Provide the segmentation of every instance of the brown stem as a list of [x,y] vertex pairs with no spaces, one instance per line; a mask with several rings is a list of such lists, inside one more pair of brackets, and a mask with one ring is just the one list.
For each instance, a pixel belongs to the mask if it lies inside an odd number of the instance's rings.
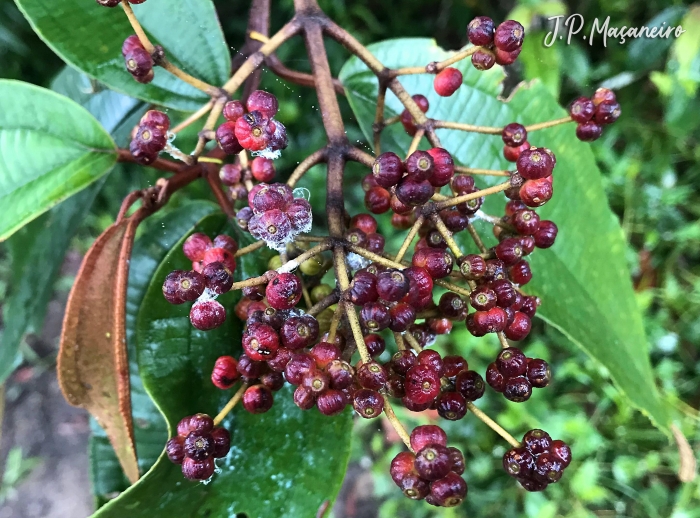
[[506,181],[506,182],[484,189],[471,193],[453,197],[447,200],[439,202],[436,205],[437,210],[440,210],[454,206],[464,202],[507,190],[511,186],[510,181]]
[[240,400],[248,387],[249,386],[245,383],[241,385],[234,395],[214,419],[214,425],[216,426],[220,424],[226,416],[236,405]]
[[261,248],[265,245],[265,241],[258,241],[238,250],[235,254],[235,257],[239,257],[255,251]]
[[324,298],[308,309],[307,313],[313,316],[315,316],[319,314],[326,309],[339,301],[340,294],[335,290],[334,292]]
[[512,447],[520,447],[521,445],[519,441],[518,441],[510,434],[471,402],[467,402],[467,407],[473,414],[507,441]]
[[210,188],[223,212],[230,218],[235,218],[235,210],[232,202],[224,192],[218,179],[218,176],[211,174],[207,174],[206,179]]
[[318,150],[310,155],[299,164],[288,179],[287,184],[291,187],[295,186],[297,182],[301,179],[306,172],[316,165],[325,161],[327,156],[327,148],[325,147]]
[[387,89],[386,84],[380,82],[379,87],[375,114],[375,118],[373,126],[373,137],[374,153],[378,156],[381,151],[381,134],[383,127],[385,105],[386,93]]
[[[280,78],[299,85],[313,88],[316,86],[314,76],[311,74],[300,72],[286,67],[274,53],[265,58],[264,64],[275,74]],[[337,78],[333,78],[333,83],[336,94],[345,95],[345,90],[341,82]]]

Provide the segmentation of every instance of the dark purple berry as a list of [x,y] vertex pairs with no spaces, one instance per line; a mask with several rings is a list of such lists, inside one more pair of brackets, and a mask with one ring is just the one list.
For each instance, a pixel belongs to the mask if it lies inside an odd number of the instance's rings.
[[366,389],[361,389],[356,391],[353,398],[353,406],[357,413],[362,417],[368,419],[376,417],[382,413],[384,406],[384,401],[380,393],[374,390]]
[[491,18],[484,16],[478,16],[471,20],[467,29],[467,35],[469,40],[473,45],[485,47],[486,46],[490,46],[493,42],[495,28],[495,24]]
[[467,409],[465,396],[458,392],[445,392],[436,400],[436,409],[439,415],[444,418],[450,420],[457,420],[461,419],[466,415]]

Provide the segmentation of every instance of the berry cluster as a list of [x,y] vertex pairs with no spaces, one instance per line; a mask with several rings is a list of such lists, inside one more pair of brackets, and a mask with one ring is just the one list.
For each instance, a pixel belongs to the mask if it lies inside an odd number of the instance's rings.
[[515,402],[523,402],[529,399],[532,393],[532,388],[543,388],[547,386],[551,379],[550,369],[546,361],[539,359],[527,358],[521,350],[513,347],[502,349],[495,361],[488,366],[486,373],[486,381],[495,391],[503,393],[506,399]]
[[196,480],[205,480],[211,477],[215,470],[214,458],[223,458],[228,454],[230,447],[230,433],[224,428],[215,426],[211,417],[205,414],[198,413],[184,418],[177,425],[177,435],[169,440],[166,445],[166,453],[169,459],[174,463],[182,465],[182,473],[186,478]]
[[570,447],[562,440],[552,440],[548,433],[540,429],[532,429],[525,434],[522,441],[522,446],[510,449],[503,455],[503,467],[507,473],[518,480],[522,487],[529,491],[543,491],[549,484],[558,482],[561,478],[566,467],[570,464],[572,457]]
[[404,162],[394,152],[385,152],[377,157],[372,167],[372,174],[367,176],[363,182],[363,187],[365,191],[365,204],[368,210],[375,214],[381,214],[391,209],[395,214],[406,215],[412,212],[414,208],[425,204],[435,193],[441,187],[449,184],[454,175],[454,162],[450,154],[442,148],[432,148],[425,151],[420,150],[413,152]]
[[140,120],[139,124],[134,129],[130,146],[130,151],[137,162],[146,165],[153,163],[158,157],[159,153],[164,149],[168,141],[168,132],[170,125],[169,117],[165,113],[155,110],[148,110]]
[[285,250],[287,244],[294,240],[298,234],[310,232],[312,222],[312,208],[308,201],[301,197],[295,197],[291,188],[285,184],[278,183],[272,184],[258,183],[247,194],[248,206],[240,210],[237,215],[238,222],[245,222],[244,229],[251,233],[256,239],[264,241],[271,248],[281,252]]
[[447,446],[447,436],[440,427],[432,425],[423,425],[414,429],[410,437],[410,442],[413,452],[401,452],[391,461],[390,475],[405,496],[413,500],[424,500],[432,505],[442,507],[454,507],[462,503],[467,493],[467,484],[461,475],[465,472],[465,462],[463,454],[459,449]]
[[[501,218],[483,213],[484,195],[470,169],[457,166],[451,153],[437,144],[426,150],[413,148],[405,159],[390,151],[377,155],[362,182],[367,213],[345,214],[344,231],[313,250],[298,235],[311,231],[312,206],[292,184],[276,183],[273,160],[287,144],[286,129],[275,118],[279,105],[274,95],[257,89],[243,102],[231,99],[223,107],[224,122],[214,131],[219,148],[236,159],[220,168],[219,177],[228,190],[240,228],[278,252],[262,276],[237,283],[243,293],[233,313],[245,323],[240,356],[220,356],[212,367],[211,382],[224,391],[242,383],[236,394],[246,412],[265,413],[274,405],[274,394],[288,382],[294,389],[294,404],[332,417],[350,405],[361,418],[370,419],[383,415],[393,423],[392,399],[414,413],[434,409],[443,420],[455,421],[480,412],[472,403],[483,396],[487,385],[515,403],[528,400],[533,390],[550,384],[549,364],[507,344],[527,337],[540,300],[521,291],[533,276],[526,256],[554,244],[558,229],[553,222],[541,219],[535,210],[552,199],[556,157],[550,149],[530,145],[527,127],[514,121],[500,130],[505,158],[516,165],[501,188],[506,200]],[[394,457],[390,476],[407,497],[443,507],[457,506],[467,495],[463,452],[447,445],[447,436],[440,426],[429,425],[402,434],[410,450]],[[170,272],[163,285],[164,297],[172,303],[194,302],[189,317],[196,328],[207,331],[224,323],[226,310],[215,297],[232,289],[238,246],[230,237],[193,234],[184,243],[183,252],[192,262],[192,270]],[[212,476],[215,458],[225,454],[223,434],[210,425],[190,424],[207,421],[199,415],[184,419],[167,448],[170,459],[182,464],[185,477],[202,480]],[[536,441],[532,430],[519,448],[508,451],[503,466],[529,490],[538,490],[558,479],[572,456],[565,443]],[[468,38],[475,47],[464,51],[478,70],[512,63],[521,51],[524,34],[523,25],[511,20],[496,26],[490,18],[478,17],[469,24]],[[482,376],[460,355],[443,356],[430,347],[438,335],[449,333],[455,325],[463,325],[474,337],[496,332],[504,348]],[[169,121],[161,112],[147,112],[133,137],[132,151],[139,161],[150,164],[166,146]],[[375,215],[390,213],[393,228],[413,231],[394,260],[390,259]],[[489,247],[476,238],[477,253],[462,253],[456,238],[461,233],[473,234],[476,218],[492,223],[497,244]],[[451,96],[462,83],[462,74],[455,67],[435,68],[434,90],[441,96]],[[330,247],[342,249],[346,280],[332,287],[321,280],[337,259],[324,256]],[[598,106],[585,121],[571,117],[581,125],[611,123],[617,115],[603,115],[611,99],[598,92],[590,102]],[[406,108],[398,118],[408,135],[415,135],[420,126]],[[423,114],[429,111],[428,98],[417,93],[411,97]],[[386,337],[393,334],[397,350],[385,361]],[[435,303],[435,289],[447,289]],[[259,155],[249,162],[247,151]],[[306,311],[298,307],[304,298]]]
[[521,51],[525,33],[524,27],[518,22],[513,20],[507,20],[496,26],[491,18],[484,16],[475,17],[468,25],[467,34],[470,43],[480,48],[472,56],[472,65],[479,70],[488,70],[496,64],[504,66],[514,63]]
[[247,200],[248,194],[246,183],[254,181],[270,183],[274,180],[276,172],[274,163],[270,158],[258,156],[251,161],[249,168],[245,169],[238,163],[232,164],[224,164],[219,171],[219,177],[222,183],[228,187],[232,200]]
[[577,138],[582,141],[596,141],[602,134],[603,126],[611,124],[617,120],[622,112],[619,104],[613,91],[606,88],[597,89],[592,98],[580,97],[574,100],[570,106],[569,111],[571,118],[577,123],[576,134]]
[[279,151],[285,149],[288,143],[285,125],[274,119],[279,107],[278,102],[275,96],[262,90],[255,90],[248,98],[245,105],[240,101],[235,100],[227,102],[224,106],[223,113],[226,121],[216,129],[216,139],[223,151],[230,155],[235,155],[244,150],[261,153],[275,157],[279,156]]
[[[519,22],[512,20],[507,20],[496,27],[494,22],[490,17],[481,16],[473,19],[468,25],[467,34],[470,43],[478,47],[471,54],[472,65],[479,70],[487,70],[498,64],[503,66],[512,64],[520,54],[525,33],[524,28]],[[447,67],[437,73],[434,79],[433,86],[436,93],[441,96],[448,97],[454,94],[462,84],[463,78],[462,74],[457,68]]]
[[145,48],[136,35],[131,35],[125,39],[122,48],[122,54],[124,58],[127,71],[129,72],[136,81],[146,84],[151,82],[154,77],[154,62],[153,58]]
[[194,301],[190,314],[190,320],[197,329],[208,330],[218,327],[226,320],[226,310],[215,298],[231,290],[233,283],[233,273],[236,267],[235,253],[239,250],[236,241],[227,235],[217,235],[213,241],[203,233],[194,233],[187,238],[183,245],[183,252],[192,263],[192,271],[174,270],[167,275],[162,286],[163,295],[169,303],[176,304]]

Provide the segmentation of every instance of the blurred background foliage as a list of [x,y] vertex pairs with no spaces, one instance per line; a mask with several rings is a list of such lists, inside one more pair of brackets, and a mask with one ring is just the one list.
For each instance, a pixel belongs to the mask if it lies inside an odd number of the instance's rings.
[[[509,84],[538,76],[564,105],[579,95],[589,95],[599,86],[615,88],[624,115],[592,147],[602,169],[609,203],[619,218],[627,237],[629,262],[645,320],[654,368],[670,405],[677,409],[678,422],[693,445],[700,439],[696,408],[700,407],[700,179],[700,103],[697,92],[700,81],[700,4],[663,0],[591,0],[581,3],[553,1],[404,0],[401,4],[371,0],[328,0],[320,2],[330,15],[365,43],[401,36],[430,36],[447,49],[464,45],[466,23],[475,15],[519,19],[528,29],[524,52],[509,72]],[[499,467],[505,444],[474,418],[447,424],[448,434],[466,451],[470,497],[460,509],[442,511],[403,499],[387,475],[388,463],[401,445],[390,441],[375,422],[358,422],[353,458],[357,465],[373,473],[374,490],[359,497],[374,501],[378,517],[479,516],[559,516],[700,517],[700,484],[680,484],[675,475],[678,464],[678,450],[643,416],[633,411],[609,382],[605,372],[579,351],[558,346],[563,340],[540,323],[527,341],[530,354],[549,359],[557,376],[549,390],[536,391],[528,405],[513,405],[487,394],[482,406],[508,429],[519,430],[540,426],[573,445],[575,460],[562,482],[539,494],[525,494]],[[64,64],[38,39],[11,0],[0,0],[0,76],[48,86]],[[280,120],[286,124],[292,141],[278,167],[283,177],[310,152],[324,145],[324,135],[313,91],[280,81],[268,70],[263,75],[263,87],[279,95],[281,106]],[[71,248],[83,253],[97,234],[112,221],[125,192],[152,184],[157,179],[153,170],[132,168],[110,176]],[[611,26],[682,25],[686,32],[679,39],[610,41],[605,48],[600,37],[592,45],[580,38],[597,16],[602,22],[609,15]],[[482,370],[490,360],[494,345],[487,339],[474,339],[464,330],[456,330],[438,344],[442,351],[464,354],[475,367]],[[550,15],[581,13],[587,28],[568,45],[558,41],[549,49],[542,45]],[[215,1],[226,34],[234,52],[243,39],[248,2]],[[309,69],[301,39],[286,44],[277,55],[291,68]],[[292,0],[273,2],[273,31],[292,15]],[[11,270],[9,252],[0,246],[0,300],[4,297]],[[330,41],[329,54],[335,74],[348,58],[344,50]],[[343,105],[350,140],[363,139],[348,106]],[[304,184],[319,195],[324,181],[318,168]],[[25,345],[25,362],[42,361]],[[66,292],[72,279],[59,280],[55,289]],[[348,192],[349,199],[361,207],[361,193]],[[604,256],[590,268],[606,268]],[[413,416],[402,416],[411,424],[418,424]],[[206,196],[204,189],[188,195]],[[639,344],[641,354],[646,354],[646,344]]]

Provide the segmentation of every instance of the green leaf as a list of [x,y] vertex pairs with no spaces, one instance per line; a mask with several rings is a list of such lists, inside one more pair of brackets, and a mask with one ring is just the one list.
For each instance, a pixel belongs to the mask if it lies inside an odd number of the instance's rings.
[[[255,518],[313,516],[325,500],[333,500],[342,480],[348,460],[352,421],[350,411],[334,418],[323,417],[316,409],[304,413],[293,404],[291,390],[287,387],[275,395],[273,410],[261,415],[251,415],[238,406],[223,423],[232,434],[232,449],[228,456],[217,463],[221,470],[208,485],[184,480],[178,467],[162,455],[153,468],[134,485],[95,513],[94,518],[121,517],[127,515],[133,518],[157,516],[199,517],[214,516],[234,516],[239,512]],[[163,299],[161,289],[164,277],[173,269],[187,269],[192,266],[182,254],[181,247],[187,232],[161,261],[149,285],[139,311],[136,325],[139,368],[143,384],[166,419],[171,435],[181,417],[198,412],[216,413],[233,393],[217,390],[210,382],[211,369],[216,357],[225,354],[240,354],[242,323],[233,315],[234,293],[219,298],[229,312],[226,324],[212,331],[202,332],[194,329],[188,319],[189,305],[172,306]],[[216,214],[204,218],[192,230],[212,235],[232,231],[223,214]],[[236,270],[236,277],[256,275],[265,270],[265,261],[258,254],[242,257]],[[233,229],[235,238],[241,239],[240,231]]]
[[[137,453],[140,473],[145,473],[155,464],[163,449],[168,433],[165,421],[144,388],[139,372],[136,343],[136,319],[150,281],[160,263],[176,242],[194,226],[198,221],[216,210],[216,205],[208,202],[195,202],[184,205],[173,211],[145,220],[143,232],[134,245],[131,258],[127,296],[126,333],[130,367],[131,395]],[[101,505],[130,486],[105,433],[93,420],[91,424],[93,433],[90,440],[90,467],[93,490],[97,503]]]
[[[6,241],[11,254],[13,272],[11,278],[10,290],[3,310],[5,325],[2,348],[0,348],[0,384],[11,373],[15,366],[14,360],[23,336],[29,332],[38,332],[41,328],[46,308],[53,292],[53,285],[70,242],[103,184],[101,180],[50,210],[25,226]],[[107,90],[90,94],[84,89],[89,86],[86,76],[66,67],[53,82],[52,89],[81,104],[113,134],[119,134],[124,122],[134,110],[138,102],[126,96]]]
[[531,80],[537,78],[546,86],[553,97],[558,98],[559,96],[561,84],[561,68],[562,62],[560,49],[560,45],[554,45],[549,48],[545,47],[543,43],[547,34],[545,30],[537,32],[528,33],[528,37],[524,40],[521,54],[519,57],[523,65],[525,80]]
[[0,198],[0,204],[3,208],[3,216],[0,220],[0,240],[7,238],[22,226],[63,200],[81,190],[108,172],[116,161],[116,151],[114,143],[109,135],[88,111],[73,101],[48,90],[18,81],[0,80]]
[[[37,33],[64,61],[113,89],[149,102],[183,110],[195,110],[208,100],[208,96],[162,69],[155,70],[155,79],[148,85],[137,83],[126,70],[121,52],[122,42],[134,32],[121,8],[109,9],[90,1],[78,0],[15,0]],[[163,0],[150,0],[142,4],[132,6],[137,17],[153,43],[163,46],[167,58],[188,73],[214,86],[221,86],[230,76],[230,55],[211,0],[180,0],[174,3]]]
[[[539,211],[543,218],[555,221],[560,230],[554,248],[537,251],[529,257],[534,276],[524,291],[540,296],[543,302],[537,315],[564,333],[567,338],[607,368],[618,388],[663,431],[669,432],[670,416],[655,386],[641,314],[636,302],[625,257],[625,241],[618,223],[608,206],[598,169],[589,146],[576,140],[573,125],[566,124],[539,131],[528,136],[531,144],[550,147],[558,158],[554,177],[555,197]],[[464,84],[451,98],[439,98],[432,88],[432,76],[401,76],[401,81],[409,93],[424,93],[430,101],[429,117],[480,125],[501,127],[513,121],[528,124],[564,117],[566,113],[539,80],[522,86],[505,102],[497,98],[503,73],[498,67],[485,73],[477,72],[468,61],[457,65],[464,73]],[[503,144],[499,137],[451,130],[438,130],[443,146],[454,154],[456,162],[476,168],[499,169],[513,168],[502,157]],[[346,89],[351,106],[366,136],[370,138],[377,90],[376,79],[358,59],[352,57],[342,69],[340,77]],[[417,66],[449,56],[429,39],[391,40],[370,46],[370,50],[388,67]],[[396,125],[389,128],[383,149],[407,150],[411,139]],[[502,214],[504,198],[499,202],[487,200],[484,210],[495,215]],[[396,98],[390,95],[387,99],[387,118],[402,109]],[[487,238],[492,235],[485,223],[479,222],[480,233]],[[493,183],[477,176],[477,184],[484,187]],[[496,244],[491,236],[487,245]]]

